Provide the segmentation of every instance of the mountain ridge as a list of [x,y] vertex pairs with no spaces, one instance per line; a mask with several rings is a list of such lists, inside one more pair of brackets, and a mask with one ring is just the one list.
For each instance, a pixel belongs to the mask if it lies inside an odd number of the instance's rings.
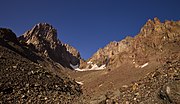
[[[39,23],[19,37],[17,37],[10,29],[0,28],[0,72],[0,103],[6,103],[4,102],[15,103],[31,102],[40,103],[55,103],[100,104],[106,104],[123,103],[128,104],[133,103],[137,104],[152,103],[158,103],[162,104],[173,103],[179,103],[179,98],[175,92],[178,92],[179,81],[180,75],[179,71],[180,53],[180,21],[169,21],[161,22],[157,17],[152,20],[148,20],[135,37],[128,36],[124,39],[118,42],[114,41],[107,44],[104,48],[100,48],[91,58],[85,61],[81,57],[80,52],[76,49],[68,44],[62,43],[57,36],[57,30],[47,23]],[[144,96],[149,97],[147,100]]]
[[81,58],[81,57],[79,52],[73,47],[69,45],[62,43],[57,37],[57,30],[50,25],[51,24],[45,23],[40,23],[36,25],[30,30],[29,30],[23,34],[23,35],[19,37],[19,41],[20,41],[34,48],[31,49],[37,52],[44,57],[47,57],[53,60],[54,61],[59,63],[65,67],[71,68],[70,65],[71,64],[75,65],[81,63],[79,62]]
[[[179,31],[180,21],[169,21],[167,20],[163,23],[161,23],[159,19],[156,16],[153,21],[149,19],[141,29],[139,33],[134,38],[129,36],[128,36],[124,39],[118,42],[111,42],[108,44],[103,48],[101,48],[96,52],[92,55],[93,56],[86,61],[90,61],[100,66],[104,64],[118,67],[118,64],[119,64],[126,59],[126,61],[128,56],[131,61],[136,60],[137,60],[137,64],[141,65],[147,62],[148,60],[149,59],[144,57],[148,57],[148,54],[153,54],[155,53],[151,53],[158,51],[159,53],[161,49],[159,49],[165,47],[162,45],[167,44],[168,40],[169,42],[176,41],[178,45],[179,38],[175,38],[178,37],[179,37]],[[144,62],[140,62],[140,60],[138,62],[138,57],[141,59],[144,58]],[[151,50],[151,51],[150,53],[144,52],[147,50]],[[82,67],[86,67],[88,65],[84,64]],[[119,63],[114,63],[115,62],[116,62],[119,61]],[[156,49],[156,51],[154,51],[152,50]],[[118,57],[121,58],[121,59],[116,58]]]

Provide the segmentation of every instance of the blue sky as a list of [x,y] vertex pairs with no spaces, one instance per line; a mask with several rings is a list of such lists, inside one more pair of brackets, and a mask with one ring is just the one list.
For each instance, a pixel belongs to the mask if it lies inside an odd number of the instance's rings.
[[118,41],[124,39],[128,35],[133,36],[137,34],[148,19],[152,19],[157,16],[161,21],[168,20],[180,20],[180,0],[3,0],[0,4],[0,27],[4,27],[11,28],[18,36],[22,34],[26,31],[30,29],[36,24],[41,22],[45,22],[50,24],[58,30],[58,36],[61,41],[69,44],[73,46],[79,50],[82,57],[86,59],[95,53],[98,49],[103,47],[112,41]]

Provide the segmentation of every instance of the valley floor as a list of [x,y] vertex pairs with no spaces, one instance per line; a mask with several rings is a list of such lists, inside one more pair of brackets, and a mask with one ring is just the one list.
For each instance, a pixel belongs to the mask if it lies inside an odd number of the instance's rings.
[[86,101],[91,101],[89,102],[97,103],[101,101],[102,100],[106,99],[106,95],[109,93],[112,93],[118,90],[122,87],[128,87],[128,85],[144,77],[149,73],[152,72],[158,67],[159,63],[155,62],[151,61],[153,62],[148,63],[148,65],[144,67],[142,67],[136,68],[133,63],[131,63],[127,62],[121,65],[120,67],[113,69],[108,68],[103,70],[99,70],[83,71],[68,71],[69,76],[73,78],[82,86]]

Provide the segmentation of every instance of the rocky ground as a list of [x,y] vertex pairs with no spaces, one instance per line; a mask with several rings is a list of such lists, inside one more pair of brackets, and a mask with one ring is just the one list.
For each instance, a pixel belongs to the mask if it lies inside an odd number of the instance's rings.
[[71,77],[75,78],[78,82],[82,82],[82,87],[84,95],[84,99],[83,100],[85,104],[146,104],[144,103],[151,104],[179,104],[180,95],[180,57],[175,57],[177,58],[167,59],[164,63],[160,63],[158,65],[156,62],[152,63],[149,63],[149,65],[143,68],[136,68],[131,64],[127,63],[116,69],[114,69],[108,70],[108,69],[97,71],[74,72],[70,71],[69,73]]
[[120,88],[119,91],[112,93],[106,95],[106,100],[105,100],[100,103],[112,104],[116,103],[123,104],[179,104],[180,102],[180,60],[178,61],[168,61],[162,66],[158,68],[154,71],[148,74],[143,78],[142,78],[138,81],[136,81],[129,85],[126,85]]
[[[43,67],[41,64],[37,63],[44,60],[40,59],[39,59],[35,57],[35,53],[34,53],[34,57],[29,54],[25,54],[28,49],[27,50],[16,41],[8,37],[13,37],[14,34],[9,30],[5,29],[5,30],[1,29],[0,34],[1,35],[0,42],[0,104],[20,104],[24,103],[33,104],[63,104],[72,103],[80,100],[77,100],[80,96],[82,93],[80,85],[75,82],[74,80],[69,78],[64,74],[63,73],[55,74],[50,69]],[[4,35],[3,31],[8,31],[12,34],[8,34]],[[22,52],[26,52],[23,55]],[[28,52],[33,53],[29,50]],[[33,61],[30,59],[34,59]],[[61,70],[63,69],[58,69]]]

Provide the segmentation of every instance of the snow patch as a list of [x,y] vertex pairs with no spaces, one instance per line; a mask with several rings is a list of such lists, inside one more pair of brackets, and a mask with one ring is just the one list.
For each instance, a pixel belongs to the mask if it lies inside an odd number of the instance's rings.
[[77,68],[74,70],[79,71],[87,71],[84,69]]
[[83,69],[81,69],[77,67],[77,68],[73,67],[71,67],[77,71],[84,71],[97,70],[102,70],[106,68],[106,65],[101,65],[99,68],[96,64],[92,64],[92,68],[88,69],[89,68]]
[[99,67],[95,64],[94,63],[91,69],[92,70],[101,70],[106,68],[105,65],[102,65]]
[[77,81],[75,82],[81,85],[83,85],[83,82],[79,82]]
[[102,69],[105,69],[106,67],[105,63],[104,65],[103,65],[98,68]]
[[77,65],[74,65],[70,64],[70,65],[73,69],[77,69],[79,67],[78,63]]
[[138,65],[133,58],[132,62],[135,66],[137,68],[142,68],[146,67],[149,63],[146,63],[142,65]]
[[99,67],[95,64],[93,64],[91,69],[97,69]]
[[142,65],[139,67],[142,68],[148,65],[150,63],[146,63]]
[[88,62],[86,63],[88,64],[92,64],[92,62],[90,61]]

